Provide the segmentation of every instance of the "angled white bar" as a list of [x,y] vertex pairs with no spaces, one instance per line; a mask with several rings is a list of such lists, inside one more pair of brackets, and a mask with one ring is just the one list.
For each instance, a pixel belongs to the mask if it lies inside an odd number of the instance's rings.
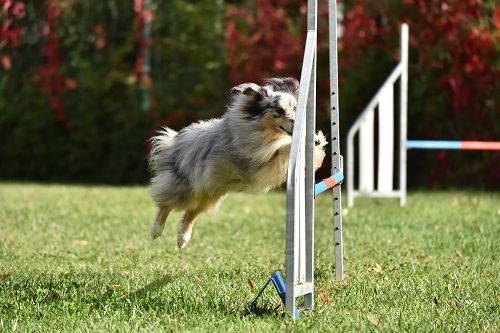
[[403,66],[400,62],[394,69],[386,80],[381,87],[370,101],[365,108],[356,119],[349,129],[349,132],[357,132],[361,124],[361,119],[363,119],[364,115],[371,110],[376,108],[378,104],[380,99],[380,95],[382,94],[383,87],[387,85],[392,85],[398,80],[402,73]]
[[[313,288],[314,282],[314,188],[315,184],[314,173],[314,143],[316,116],[316,48],[314,48],[313,61],[310,80],[306,117],[305,154],[305,159],[306,163],[305,168],[306,172],[305,179],[305,256],[306,260],[305,267],[305,285],[311,285],[311,291],[304,293],[304,309],[312,310],[314,303],[314,292]],[[308,30],[315,32],[315,39],[317,39],[317,1],[308,1]]]
[[[287,187],[287,208],[286,233],[286,311],[295,316],[296,301],[298,286],[310,282],[305,277],[305,244],[313,241],[305,241],[306,224],[312,225],[313,221],[306,222],[306,204],[313,205],[314,201],[305,200],[305,195],[306,188],[313,196],[313,186],[306,187],[306,179],[313,179],[313,174],[306,177],[306,173],[312,173],[314,169],[305,167],[305,159],[306,145],[314,145],[314,141],[306,141],[306,107],[308,103],[311,83],[312,72],[315,59],[316,39],[316,31],[308,30],[300,83],[299,95],[288,168]],[[314,103],[308,105],[315,107]],[[307,234],[312,236],[312,231]],[[315,112],[314,108],[309,112]]]

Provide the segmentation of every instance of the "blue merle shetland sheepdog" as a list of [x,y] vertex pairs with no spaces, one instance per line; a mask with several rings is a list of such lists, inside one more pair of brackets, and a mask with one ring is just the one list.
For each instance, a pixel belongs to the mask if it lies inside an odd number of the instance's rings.
[[[299,82],[293,78],[270,78],[265,80],[263,86],[252,83],[245,83],[230,89],[230,100],[226,111],[222,117],[192,124],[178,132],[165,127],[152,138],[152,147],[149,157],[149,164],[152,174],[150,193],[158,208],[151,230],[151,236],[154,240],[161,235],[166,219],[172,210],[184,210],[184,215],[179,225],[177,236],[178,247],[182,249],[190,240],[195,219],[200,213],[212,211],[219,206],[228,192],[235,191],[265,192],[285,182],[286,177],[298,96]],[[320,167],[325,156],[324,148],[327,142],[321,131],[316,134],[314,161],[315,171]]]

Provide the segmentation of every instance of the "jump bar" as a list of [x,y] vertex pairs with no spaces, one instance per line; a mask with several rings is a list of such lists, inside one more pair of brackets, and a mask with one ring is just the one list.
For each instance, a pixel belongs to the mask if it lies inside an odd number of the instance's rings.
[[337,174],[322,180],[322,181],[316,184],[315,185],[315,196],[316,196],[325,191],[340,183],[344,180],[344,177],[342,173],[337,173]]
[[446,141],[424,140],[406,140],[406,148],[411,149],[442,149],[465,150],[500,150],[500,141]]

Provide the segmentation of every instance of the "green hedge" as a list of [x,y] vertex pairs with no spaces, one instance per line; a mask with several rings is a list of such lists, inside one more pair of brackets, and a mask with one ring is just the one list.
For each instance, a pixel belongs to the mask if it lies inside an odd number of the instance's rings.
[[[27,4],[25,17],[20,22],[23,29],[21,44],[16,48],[11,48],[12,67],[8,72],[0,68],[0,178],[51,181],[126,183],[145,183],[148,178],[146,159],[148,148],[147,140],[162,123],[177,129],[190,121],[219,114],[223,109],[225,101],[220,92],[227,88],[223,51],[223,7],[221,1],[154,1],[152,10],[154,14],[151,49],[153,85],[148,89],[151,97],[151,108],[146,112],[142,110],[142,88],[133,72],[138,50],[132,0],[115,1],[62,3],[62,12],[57,25],[61,64],[57,73],[63,77],[75,79],[78,87],[63,89],[58,98],[67,115],[67,124],[62,123],[51,106],[51,95],[42,91],[36,81],[39,68],[49,61],[44,54],[44,43],[47,37],[42,34],[45,17],[46,0]],[[100,32],[105,38],[105,46],[97,49],[96,41]]]

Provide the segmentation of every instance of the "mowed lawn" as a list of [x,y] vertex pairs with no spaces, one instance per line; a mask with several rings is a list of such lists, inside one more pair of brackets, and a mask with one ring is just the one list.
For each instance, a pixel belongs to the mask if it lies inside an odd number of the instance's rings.
[[171,214],[162,237],[154,241],[149,239],[149,229],[155,210],[145,187],[119,187],[12,184],[2,183],[0,187],[0,331],[134,332],[138,331],[259,332],[294,331],[313,332],[350,331],[465,332],[500,332],[500,193],[425,192],[409,194],[407,206],[401,209],[395,201],[358,200],[354,208],[344,211],[345,281],[335,282],[332,260],[333,236],[329,193],[318,198],[316,204],[316,296],[315,309],[295,322],[285,314],[281,303],[273,288],[268,289],[259,302],[256,314],[241,318],[240,313],[275,269],[284,273],[285,196],[283,191],[263,195],[233,194],[228,197],[217,214],[203,216],[196,222],[192,240],[183,251],[177,250],[175,236],[180,213]]

